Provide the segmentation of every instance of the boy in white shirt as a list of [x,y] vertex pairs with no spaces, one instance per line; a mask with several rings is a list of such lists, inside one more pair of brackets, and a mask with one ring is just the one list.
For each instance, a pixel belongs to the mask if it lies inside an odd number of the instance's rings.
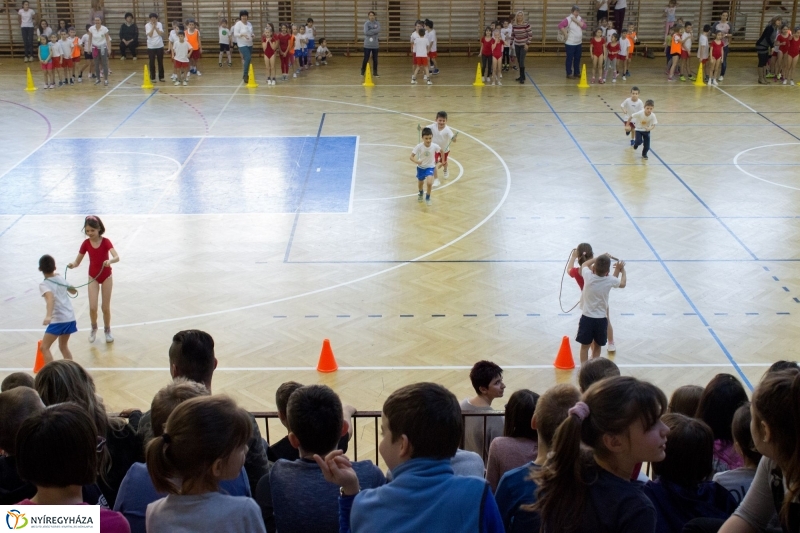
[[[451,129],[447,125],[447,113],[444,111],[438,111],[436,118],[436,122],[426,128],[431,130],[433,134],[433,143],[440,147],[440,152],[437,152],[435,162],[440,163],[444,170],[444,179],[449,179],[448,163],[449,149],[450,143],[456,140],[456,137]],[[434,187],[439,185],[435,172],[434,177]]]
[[323,65],[327,65],[327,59],[331,58],[333,55],[329,50],[326,45],[326,39],[322,38],[319,42],[319,46],[316,51],[316,65],[319,66],[321,62]]
[[[644,102],[639,97],[639,88],[635,86],[631,88],[631,96],[624,101],[621,105],[623,112],[623,117],[626,136],[629,136],[633,128],[633,126],[630,121],[633,114],[643,110],[644,108]],[[630,141],[630,145],[634,146],[634,140],[633,137]]]
[[49,45],[50,51],[50,57],[52,58],[53,68],[54,72],[57,74],[59,81],[58,85],[60,88],[63,84],[62,77],[62,57],[61,48],[57,33],[52,33],[50,36],[50,41]]
[[175,20],[172,24],[172,28],[169,35],[168,40],[168,53],[170,53],[171,58],[173,61],[173,73],[170,78],[174,81],[178,79],[177,71],[174,67],[174,44],[179,42],[178,33],[180,31],[184,31],[184,29],[179,21]]
[[306,50],[305,63],[307,69],[309,66],[308,51],[314,51],[316,44],[316,29],[314,26],[314,22],[313,18],[308,17],[304,32],[306,46],[307,52]]
[[625,81],[626,77],[627,62],[629,56],[630,42],[627,37],[627,30],[622,30],[619,40],[620,49],[618,53],[617,64],[620,65],[619,69],[622,73],[622,80]]
[[422,142],[417,145],[412,151],[409,159],[417,165],[417,171],[416,175],[418,182],[418,202],[423,202],[423,182],[426,186],[427,192],[425,196],[425,201],[427,205],[431,205],[431,194],[436,166],[436,154],[440,152],[441,148],[432,142],[433,138],[433,133],[431,129],[426,127],[422,129],[421,136]]
[[74,84],[74,76],[72,54],[73,56],[73,41],[69,37],[68,33],[60,30],[59,35],[60,40],[59,42],[62,59],[62,66],[64,74],[64,85],[70,84]]
[[414,64],[415,68],[411,80],[411,84],[416,84],[416,74],[422,69],[424,73],[424,79],[426,79],[428,85],[433,85],[428,75],[428,66],[429,62],[428,55],[430,51],[430,43],[426,37],[424,28],[419,29],[417,38],[413,41],[412,48],[414,55]]
[[228,23],[227,19],[223,18],[220,21],[218,30],[219,54],[218,63],[221,68],[223,65],[222,61],[225,54],[227,53],[228,67],[232,67],[231,43],[232,45],[232,32],[228,27]]
[[[699,60],[701,65],[705,66],[707,64],[709,56],[709,36],[711,29],[711,25],[707,24],[703,26],[703,30],[699,37],[699,44],[697,52],[697,57]],[[704,82],[707,82],[708,75],[704,71]]]
[[437,40],[436,33],[433,27],[434,23],[429,19],[425,19],[426,37],[430,43],[429,60],[429,70],[430,74],[438,75],[439,71],[437,63]]
[[502,71],[509,71],[510,67],[511,48],[512,40],[513,42],[512,35],[513,31],[508,20],[506,18],[503,22],[503,26],[501,30],[501,37],[503,41],[503,50]]
[[177,77],[173,85],[188,85],[188,70],[190,66],[190,59],[193,49],[190,43],[185,38],[185,32],[181,31],[178,34],[178,42],[173,45],[173,59]]
[[614,267],[613,276],[609,276],[611,268],[611,259],[609,255],[604,254],[584,262],[581,269],[584,285],[581,302],[582,306],[582,314],[579,325],[576,341],[581,344],[580,353],[581,364],[587,363],[588,359],[590,346],[592,350],[592,358],[600,357],[601,347],[607,344],[608,317],[607,319],[609,293],[612,288],[625,288],[626,282],[625,262],[618,260]]
[[45,364],[54,360],[49,347],[58,339],[58,345],[64,359],[73,359],[68,344],[70,335],[77,332],[76,321],[72,305],[67,293],[77,296],[77,290],[68,284],[62,276],[55,272],[56,266],[54,258],[49,255],[43,255],[39,261],[39,270],[44,274],[44,279],[39,286],[41,296],[45,298],[47,309],[43,325],[47,326],[41,345],[42,354]]
[[686,76],[690,81],[695,79],[690,70],[689,61],[693,39],[692,38],[692,26],[691,22],[685,22],[684,31],[681,37],[680,73],[680,81],[686,81]]
[[640,145],[644,144],[642,155],[643,160],[648,160],[647,154],[650,148],[650,133],[658,123],[656,117],[653,112],[654,106],[654,100],[647,100],[644,106],[644,110],[636,113],[632,115],[630,121],[635,127],[635,133],[636,139],[633,148],[637,150]]
[[424,24],[423,21],[417,20],[415,24],[415,28],[410,37],[411,50],[412,60],[412,72],[415,72],[416,64],[414,60],[415,56],[415,50],[414,45],[416,41],[419,37],[419,30],[424,28]]

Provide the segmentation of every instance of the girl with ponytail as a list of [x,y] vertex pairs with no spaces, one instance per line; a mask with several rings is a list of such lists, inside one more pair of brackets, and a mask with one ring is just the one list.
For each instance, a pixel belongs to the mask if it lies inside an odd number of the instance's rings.
[[663,392],[654,385],[627,376],[606,378],[592,385],[583,395],[583,399],[570,409],[568,418],[557,428],[551,453],[543,468],[533,475],[539,487],[534,508],[541,516],[541,533],[653,533],[656,523],[656,513],[652,504],[644,494],[641,485],[630,481],[634,469],[639,462],[656,462],[664,460],[668,429],[660,417],[666,412],[667,400]]

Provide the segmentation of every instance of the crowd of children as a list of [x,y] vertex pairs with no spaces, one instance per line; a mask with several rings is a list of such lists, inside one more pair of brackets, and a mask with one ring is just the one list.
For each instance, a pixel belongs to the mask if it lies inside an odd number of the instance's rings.
[[[30,505],[100,505],[100,529],[103,533],[202,531],[212,523],[219,532],[248,533],[284,531],[399,532],[437,531],[494,533],[531,531],[616,532],[642,533],[772,531],[800,533],[798,457],[800,453],[800,366],[783,360],[772,364],[750,397],[736,376],[719,373],[704,386],[678,386],[669,399],[656,385],[624,375],[610,358],[597,358],[582,362],[575,385],[561,382],[540,394],[525,388],[514,392],[502,412],[493,411],[492,402],[505,397],[504,370],[492,361],[477,361],[468,375],[476,396],[459,401],[453,393],[435,383],[412,383],[390,393],[381,408],[379,452],[388,471],[367,460],[353,461],[346,454],[354,434],[351,425],[354,412],[329,386],[286,382],[275,392],[278,414],[289,436],[270,445],[264,441],[254,417],[225,395],[212,395],[211,385],[217,361],[213,337],[201,330],[178,331],[168,349],[171,381],[154,396],[149,411],[127,410],[122,418],[107,414],[90,374],[74,360],[49,361],[34,378],[22,372],[6,376],[0,388],[0,500],[23,514]],[[49,280],[58,279],[53,261],[45,255],[39,265]],[[600,275],[596,265],[584,268],[584,277]]]

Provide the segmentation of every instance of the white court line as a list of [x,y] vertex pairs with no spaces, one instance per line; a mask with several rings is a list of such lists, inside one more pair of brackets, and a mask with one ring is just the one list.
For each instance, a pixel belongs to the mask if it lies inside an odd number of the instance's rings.
[[[146,186],[124,188],[122,189],[100,190],[78,191],[74,191],[74,194],[99,194],[114,193],[148,188],[151,189],[156,187],[158,185],[144,185]],[[137,152],[95,152],[98,154],[121,154],[138,155],[158,157],[174,162],[177,168],[176,172],[180,171],[181,167],[181,163],[175,159],[161,154]],[[165,179],[171,179],[174,175],[170,175]]]
[[[454,180],[442,186],[438,187],[433,190],[440,191],[452,185],[462,177],[464,173],[463,167],[455,158],[449,157],[448,159],[456,164],[459,168],[459,174]],[[418,195],[415,193],[411,194],[397,196],[378,198],[363,198],[355,199],[355,201],[377,201],[413,197]],[[363,146],[380,146],[404,148],[413,150],[413,147],[405,146],[401,145],[387,144],[364,143]]]
[[767,180],[757,176],[743,169],[738,163],[739,157],[750,151],[769,147],[793,145],[800,145],[800,143],[780,143],[778,144],[771,144],[754,147],[740,152],[734,157],[733,162],[737,169],[743,173],[757,180],[785,188],[795,190],[800,190],[799,188]]
[[[338,371],[372,371],[403,370],[427,371],[438,370],[469,370],[473,366],[463,365],[435,365],[431,366],[340,366]],[[261,372],[290,371],[317,371],[315,366],[288,366],[286,367],[217,367],[214,372]],[[714,363],[691,363],[683,364],[676,363],[672,364],[616,364],[620,368],[730,368],[730,364]],[[85,368],[90,372],[160,372],[169,371],[168,366],[162,367],[107,367]],[[542,364],[540,365],[504,365],[503,369],[532,370],[544,370],[554,368],[552,364]],[[0,372],[27,372],[31,369],[27,367],[10,367],[6,368],[0,368]],[[768,368],[771,363],[739,363],[740,367]],[[578,365],[574,370],[579,370]]]
[[[281,298],[228,309],[178,317],[118,325],[113,326],[116,329],[160,324],[219,315],[247,310],[292,300],[325,292],[350,285],[385,274],[426,258],[450,247],[478,230],[496,214],[506,201],[511,189],[511,175],[510,170],[504,159],[491,147],[479,139],[461,130],[456,129],[485,148],[499,160],[506,174],[506,186],[502,197],[499,202],[488,215],[474,226],[461,235],[437,248],[408,261],[389,267],[374,273],[318,289]],[[317,101],[331,104],[344,105],[375,109],[397,115],[409,117],[415,120],[428,120],[422,117],[375,106],[307,97],[285,96],[279,96],[264,94],[256,94],[250,96],[261,96],[273,98],[309,101]],[[0,329],[0,333],[34,332],[41,333],[41,328],[35,329]],[[131,237],[128,243],[141,231],[142,225]]]
[[60,134],[103,100],[110,95],[129,79],[137,73],[132,73],[126,78],[106,93],[69,122],[54,134],[46,139],[36,148],[26,156],[1,175],[0,176],[0,180],[24,162],[40,149],[45,146],[48,142],[56,137]]
[[741,105],[749,110],[754,113],[757,113],[757,111],[732,95],[718,86],[714,84],[714,88],[720,91]]

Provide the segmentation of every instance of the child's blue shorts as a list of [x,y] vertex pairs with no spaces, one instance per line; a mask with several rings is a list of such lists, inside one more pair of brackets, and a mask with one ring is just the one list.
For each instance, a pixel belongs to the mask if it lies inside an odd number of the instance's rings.
[[315,40],[313,39],[309,39],[307,45],[307,49],[311,50],[314,49],[315,49]]
[[417,172],[416,176],[419,181],[423,181],[429,176],[434,175],[434,167],[426,168],[417,167]]
[[62,323],[52,323],[48,325],[45,333],[50,334],[56,336],[65,335],[75,333],[78,331],[75,320],[70,322]]

